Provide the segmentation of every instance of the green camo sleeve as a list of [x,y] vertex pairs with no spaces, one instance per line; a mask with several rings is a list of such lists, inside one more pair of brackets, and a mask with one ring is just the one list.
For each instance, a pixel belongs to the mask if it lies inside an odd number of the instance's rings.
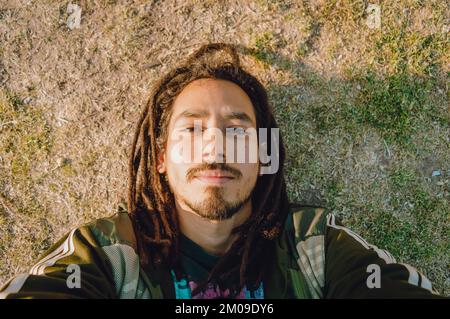
[[368,243],[357,234],[342,225],[333,214],[329,214],[327,218],[326,237],[325,294],[325,298],[442,298],[433,289],[430,281],[413,267],[406,264],[397,263],[394,257],[388,252]]
[[116,298],[111,266],[88,226],[83,226],[72,230],[47,251],[43,257],[30,269],[29,273],[17,275],[4,285],[0,290],[0,298],[46,298],[50,299],[59,298]]

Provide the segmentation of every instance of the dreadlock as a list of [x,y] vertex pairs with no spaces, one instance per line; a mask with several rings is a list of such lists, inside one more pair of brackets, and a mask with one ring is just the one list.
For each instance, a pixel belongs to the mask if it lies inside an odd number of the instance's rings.
[[[157,156],[167,139],[168,134],[167,129],[172,111],[172,104],[177,95],[192,81],[205,78],[228,80],[240,86],[250,98],[256,115],[257,128],[277,128],[272,108],[269,104],[266,90],[260,82],[241,67],[239,57],[235,46],[223,43],[212,43],[203,46],[187,58],[185,62],[162,77],[153,89],[152,93],[139,118],[133,139],[129,161],[129,179],[127,203],[129,213],[136,235],[138,253],[143,266],[151,265],[155,267],[162,264],[173,269],[178,277],[182,272],[179,257],[179,227],[174,198],[164,174],[159,174],[157,170]],[[229,249],[220,259],[209,275],[206,281],[193,291],[193,296],[209,282],[221,283],[231,276],[239,276],[239,283],[231,291],[240,291],[245,285],[250,290],[256,289],[262,279],[266,268],[263,261],[270,260],[274,253],[275,241],[279,236],[288,212],[289,205],[283,171],[285,152],[281,136],[279,142],[279,169],[276,174],[267,174],[259,176],[251,196],[253,213],[243,224],[233,230],[237,238]],[[227,53],[231,58],[231,62],[225,58]],[[270,141],[267,149],[272,152]]]

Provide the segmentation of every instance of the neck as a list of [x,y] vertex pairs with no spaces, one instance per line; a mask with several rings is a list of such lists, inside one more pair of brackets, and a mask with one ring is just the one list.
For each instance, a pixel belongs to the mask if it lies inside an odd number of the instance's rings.
[[219,256],[224,254],[231,246],[236,239],[236,236],[231,234],[232,230],[246,221],[250,215],[252,210],[251,200],[249,200],[243,207],[230,218],[225,220],[211,220],[204,218],[187,208],[180,206],[178,202],[176,202],[176,206],[179,222],[180,231],[187,237],[203,248],[208,253]]

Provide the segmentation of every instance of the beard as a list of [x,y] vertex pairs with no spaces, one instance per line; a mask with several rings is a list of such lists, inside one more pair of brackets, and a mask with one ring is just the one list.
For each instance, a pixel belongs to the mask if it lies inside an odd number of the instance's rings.
[[225,220],[230,218],[238,212],[251,198],[251,191],[239,198],[234,201],[225,201],[222,193],[222,189],[218,187],[211,186],[205,189],[205,199],[198,201],[192,201],[184,197],[181,197],[180,200],[184,203],[194,212],[200,216],[209,220]]

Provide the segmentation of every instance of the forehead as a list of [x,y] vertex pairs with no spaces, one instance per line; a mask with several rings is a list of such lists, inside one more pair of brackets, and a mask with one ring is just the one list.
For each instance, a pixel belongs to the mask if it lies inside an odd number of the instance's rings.
[[236,84],[230,81],[214,79],[200,79],[192,82],[185,87],[177,97],[174,102],[172,112],[172,119],[176,119],[181,114],[186,111],[197,111],[200,113],[206,113],[210,116],[221,116],[225,117],[229,114],[235,112],[242,112],[247,114],[256,126],[256,122],[254,110],[251,100],[242,88]]

